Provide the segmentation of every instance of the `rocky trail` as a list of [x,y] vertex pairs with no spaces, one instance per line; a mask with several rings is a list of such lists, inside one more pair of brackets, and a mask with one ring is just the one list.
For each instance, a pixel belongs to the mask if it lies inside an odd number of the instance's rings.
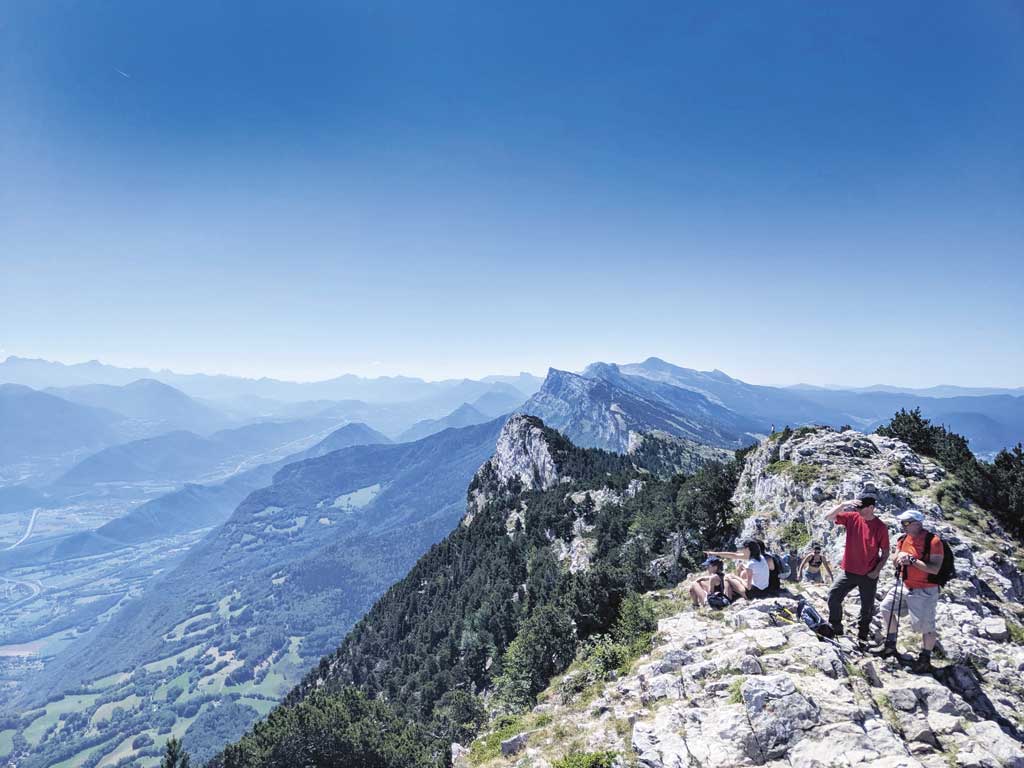
[[[569,756],[595,756],[595,765],[683,768],[766,765],[812,768],[831,766],[878,766],[888,768],[1024,768],[1024,647],[1021,620],[1022,552],[985,511],[958,493],[957,483],[938,464],[917,455],[896,439],[823,429],[804,429],[764,441],[749,455],[733,501],[745,517],[742,535],[766,539],[775,551],[792,544],[803,553],[812,540],[820,543],[837,569],[845,529],[828,524],[823,516],[839,501],[868,490],[878,496],[880,513],[895,539],[895,515],[912,508],[924,512],[927,526],[952,547],[959,576],[942,591],[938,612],[941,652],[936,654],[932,674],[912,674],[897,661],[858,651],[850,639],[822,640],[804,624],[777,618],[778,607],[795,607],[792,596],[737,603],[722,611],[689,608],[684,585],[648,595],[662,614],[651,650],[622,673],[579,692],[571,683],[573,671],[554,681],[535,709],[517,721],[517,730],[502,740],[501,756],[481,760],[457,747],[455,765],[511,765],[548,768]],[[793,586],[825,614],[826,585]],[[920,640],[905,621],[900,634],[901,651],[914,653]],[[855,626],[856,592],[847,600],[848,626]],[[880,582],[879,599],[894,579],[889,567]]]

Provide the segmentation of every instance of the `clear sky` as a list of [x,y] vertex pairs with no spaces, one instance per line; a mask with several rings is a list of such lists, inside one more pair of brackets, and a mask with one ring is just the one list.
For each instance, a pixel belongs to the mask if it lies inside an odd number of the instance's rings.
[[10,0],[0,18],[0,353],[304,379],[354,372],[437,377],[580,367],[593,360],[629,361],[655,355],[689,367],[717,368],[755,383],[1024,384],[1024,9],[1019,1],[823,2],[393,2],[385,0],[283,2]]

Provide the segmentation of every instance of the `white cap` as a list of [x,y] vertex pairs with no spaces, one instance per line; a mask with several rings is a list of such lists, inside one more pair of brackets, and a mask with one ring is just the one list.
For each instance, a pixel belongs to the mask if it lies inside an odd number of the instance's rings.
[[907,510],[898,516],[898,520],[900,523],[909,522],[921,522],[924,520],[924,516],[920,511],[914,510]]

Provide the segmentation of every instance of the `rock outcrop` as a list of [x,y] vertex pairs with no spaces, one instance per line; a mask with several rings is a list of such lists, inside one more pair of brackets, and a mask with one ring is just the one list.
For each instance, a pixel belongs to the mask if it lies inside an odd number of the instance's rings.
[[[545,768],[572,752],[614,753],[617,767],[686,768],[766,765],[776,767],[877,766],[881,768],[1024,768],[1024,685],[1024,648],[1020,644],[1021,552],[984,510],[957,495],[955,481],[937,464],[916,455],[898,440],[846,431],[807,429],[760,444],[749,456],[733,501],[748,515],[744,534],[806,546],[812,538],[823,543],[835,569],[842,543],[841,533],[822,519],[837,501],[869,489],[877,496],[883,520],[894,523],[894,514],[912,507],[925,512],[928,526],[952,546],[960,576],[944,588],[938,612],[943,652],[937,655],[933,674],[913,675],[897,661],[859,651],[849,639],[824,640],[786,612],[795,606],[791,596],[735,604],[723,611],[690,608],[683,587],[649,595],[663,614],[651,651],[621,674],[580,692],[557,679],[522,723],[527,736],[514,757],[515,766]],[[825,585],[793,586],[824,612]],[[900,646],[911,651],[919,640],[904,624]]]
[[[943,590],[938,612],[941,641],[947,655],[982,666],[995,674],[1016,676],[1024,667],[1024,648],[999,644],[1008,637],[1007,619],[1019,627],[1020,600],[1024,593],[1024,551],[987,512],[961,494],[957,481],[937,463],[916,454],[899,440],[852,431],[838,432],[825,428],[804,428],[783,441],[780,436],[763,442],[748,458],[734,498],[737,508],[747,515],[742,538],[753,536],[764,539],[778,552],[795,543],[802,551],[811,540],[821,543],[833,568],[839,567],[846,529],[829,524],[823,517],[839,502],[866,491],[877,496],[879,517],[889,525],[893,544],[899,534],[896,516],[907,509],[918,509],[925,515],[925,526],[952,547],[958,576]],[[891,567],[883,574],[879,591],[893,583]]]

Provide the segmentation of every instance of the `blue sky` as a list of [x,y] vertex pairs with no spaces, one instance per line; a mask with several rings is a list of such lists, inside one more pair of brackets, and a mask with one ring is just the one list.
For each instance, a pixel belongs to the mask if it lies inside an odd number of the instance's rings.
[[630,361],[652,355],[761,382],[1024,385],[1024,7],[1018,2],[719,3],[199,2],[14,0],[0,21],[0,353],[311,380],[347,372],[435,377],[580,367],[593,360]]

